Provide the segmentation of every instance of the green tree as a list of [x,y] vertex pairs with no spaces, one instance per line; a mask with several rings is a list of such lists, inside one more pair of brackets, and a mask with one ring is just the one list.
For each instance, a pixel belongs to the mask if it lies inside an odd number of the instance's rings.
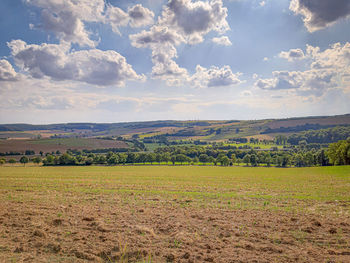
[[155,161],[158,162],[159,166],[162,161],[162,154],[158,153],[157,153],[155,157]]
[[250,162],[250,155],[248,154],[246,154],[243,159],[243,162],[247,165],[245,166],[249,166]]
[[100,155],[96,155],[94,159],[94,163],[99,164],[106,164],[107,162],[106,156],[102,154],[98,154]]
[[169,162],[171,158],[169,153],[167,152],[166,152],[161,155],[162,157],[162,161],[167,163],[168,165],[168,161]]
[[118,156],[119,155],[113,154],[108,157],[110,158],[107,158],[107,163],[110,165],[114,165],[118,164],[119,160]]
[[38,157],[35,157],[32,159],[33,163],[38,164],[40,164],[42,161],[41,157],[37,156]]
[[203,163],[207,163],[208,161],[209,156],[206,154],[201,154],[199,157],[199,161]]
[[286,154],[283,154],[277,157],[277,166],[280,167],[287,167],[289,165],[290,161],[290,157]]
[[214,156],[209,156],[208,158],[208,162],[212,164],[214,163],[214,166],[216,162],[216,158],[212,157]]
[[231,160],[233,164],[236,163],[236,159],[237,159],[235,154],[233,152],[231,155]]
[[106,156],[107,160],[108,159],[113,156],[114,153],[111,151],[109,151]]
[[43,161],[44,166],[50,165],[54,165],[55,164],[55,160],[54,156],[53,156],[49,154],[48,154],[44,160]]
[[269,155],[268,155],[265,160],[265,162],[268,168],[269,166],[270,168],[272,161],[271,156]]
[[187,156],[183,154],[178,154],[175,156],[176,162],[180,162],[182,166],[182,163],[186,162],[187,160],[188,162]]
[[12,158],[10,159],[9,159],[8,163],[13,164],[17,163],[16,162],[16,160]]
[[127,155],[126,163],[129,163],[134,164],[136,160],[136,156],[135,153],[131,152],[127,154]]
[[69,153],[65,153],[61,155],[58,159],[58,164],[61,165],[74,165],[76,164],[76,160],[74,156],[67,154]]
[[25,167],[25,164],[29,162],[29,161],[28,157],[24,156],[23,155],[20,159],[20,163],[24,164]]
[[350,165],[350,138],[346,139],[348,140],[342,140],[335,143],[331,143],[329,146],[327,154],[329,158],[330,163],[334,165]]
[[301,153],[297,153],[293,155],[293,162],[296,167],[302,167],[306,166],[303,154]]
[[152,165],[156,160],[156,154],[154,153],[151,153],[147,154],[147,162],[151,163]]
[[226,155],[220,159],[220,162],[222,166],[228,166],[230,164],[230,160]]
[[138,158],[137,162],[145,164],[147,160],[147,154],[145,153],[140,153],[139,155],[138,153],[138,157],[137,160]]
[[120,163],[124,165],[125,165],[125,164],[127,160],[127,155],[124,153],[120,153],[122,154],[118,154],[119,162]]
[[258,164],[257,160],[257,156],[255,154],[251,154],[250,158],[250,162],[252,166],[256,167]]
[[92,165],[94,161],[95,160],[91,157],[87,157],[85,161],[85,165]]
[[329,165],[329,160],[325,152],[325,150],[321,149],[323,150],[318,151],[317,154],[316,158],[317,160],[318,165],[325,166]]
[[171,156],[171,161],[174,166],[176,162],[176,156],[174,155]]

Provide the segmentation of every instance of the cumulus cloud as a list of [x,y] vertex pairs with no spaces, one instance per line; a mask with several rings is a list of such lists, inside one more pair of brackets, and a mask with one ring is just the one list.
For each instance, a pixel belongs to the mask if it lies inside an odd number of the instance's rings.
[[295,14],[302,15],[304,23],[309,32],[313,32],[324,28],[333,24],[342,18],[350,17],[350,0],[319,0],[315,1],[309,0],[292,0],[289,7]]
[[309,70],[304,72],[296,71],[273,71],[273,78],[269,79],[260,79],[256,82],[256,86],[262,89],[285,90],[296,89],[300,92],[320,95],[328,88],[334,87],[335,85],[333,77],[335,76],[334,72],[322,71],[317,71]]
[[339,43],[335,43],[329,48],[321,52],[319,47],[314,47],[308,44],[306,50],[308,55],[313,61],[311,67],[315,69],[336,69],[340,72],[344,72],[344,70],[348,72],[350,70],[349,66],[350,62],[350,43],[348,42],[343,45]]
[[183,39],[177,32],[169,29],[169,28],[161,26],[154,26],[148,31],[143,30],[142,32],[130,36],[131,44],[138,48],[148,48],[152,50],[152,61],[154,65],[152,69],[152,76],[163,79],[167,81],[169,85],[180,85],[181,80],[187,77],[187,70],[180,67],[173,59],[177,57],[177,51],[175,46],[180,44]]
[[133,27],[141,27],[149,25],[153,23],[154,17],[154,13],[148,9],[139,4],[136,5],[128,9],[128,13],[130,20],[130,26]]
[[303,50],[299,49],[291,49],[288,51],[282,51],[279,55],[280,58],[283,58],[288,60],[289,61],[293,61],[299,59],[304,59],[304,54]]
[[230,66],[224,66],[221,68],[213,66],[208,69],[201,66],[197,65],[196,69],[196,73],[190,78],[190,82],[193,86],[201,88],[206,87],[213,87],[226,86],[237,85],[243,82],[238,78],[242,73],[235,73],[237,74],[232,73]]
[[21,40],[14,40],[8,43],[14,59],[17,66],[28,73],[35,78],[41,78],[48,77],[54,80],[62,81],[67,80],[79,81],[91,84],[103,86],[112,85],[122,86],[126,80],[141,80],[142,76],[137,75],[130,65],[127,63],[125,58],[113,50],[103,51],[96,49],[69,52],[69,46],[52,44],[30,45]]
[[16,75],[17,75],[15,70],[14,70],[12,66],[7,60],[1,59],[0,62],[0,81],[12,81],[16,80]]
[[202,42],[204,35],[211,31],[215,31],[223,33],[229,29],[229,26],[226,20],[227,14],[227,8],[223,7],[223,3],[222,0],[213,0],[209,2],[200,1],[194,2],[190,0],[170,0],[159,21],[168,26],[181,33],[189,44],[194,44]]
[[193,45],[203,41],[205,35],[211,31],[216,31],[223,34],[229,27],[226,20],[227,12],[227,8],[223,7],[222,0],[213,0],[209,2],[199,1],[194,2],[190,0],[170,0],[163,10],[161,15],[158,19],[158,22],[148,30],[145,30],[137,34],[130,35],[131,44],[138,48],[148,48],[152,50],[152,61],[154,65],[152,69],[152,76],[166,80],[169,85],[179,85],[188,80],[188,73],[186,69],[180,67],[175,61],[177,57],[177,51],[175,47],[183,43]]
[[132,27],[143,27],[152,24],[154,19],[154,13],[150,10],[146,8],[139,4],[131,7],[126,12],[119,8],[111,5],[107,5],[105,19],[105,23],[111,25],[113,32],[120,34],[119,28],[122,27],[127,26],[128,24]]
[[182,36],[175,31],[168,28],[169,27],[162,26],[156,25],[158,26],[153,26],[150,30],[146,31],[144,30],[138,34],[130,35],[131,43],[134,46],[138,48],[150,48],[151,50],[155,50],[162,46],[167,46],[170,48],[180,44],[183,40]]
[[129,18],[128,14],[121,9],[117,7],[110,5],[108,5],[106,11],[106,20],[110,25],[112,29],[115,33],[120,34],[119,27],[126,26],[129,22]]
[[230,40],[227,36],[224,36],[220,37],[216,37],[212,39],[213,42],[219,45],[227,46],[231,46],[232,44]]
[[21,107],[27,108],[27,107],[39,109],[52,110],[65,110],[70,109],[74,107],[74,100],[70,98],[66,97],[58,96],[54,96],[50,98],[45,98],[41,96],[37,96],[33,97],[30,97],[20,102],[22,105]]
[[29,110],[27,109],[46,110],[65,110],[74,108],[78,102],[73,98],[67,96],[51,95],[46,94],[43,96],[38,94],[32,95],[24,94],[26,95],[12,97],[7,96],[0,108],[9,109],[22,109]]
[[103,18],[102,13],[104,9],[104,0],[96,0],[92,1],[86,0],[68,0],[64,1],[50,0],[25,0],[29,4],[41,8],[41,24],[36,27],[50,31],[56,34],[59,39],[68,42],[76,43],[82,46],[86,46],[93,47],[97,45],[97,42],[90,39],[90,32],[85,29],[84,21],[93,22],[102,21]]
[[41,24],[35,27],[38,28],[53,32],[59,39],[67,42],[79,44],[81,46],[95,47],[99,42],[91,40],[91,33],[86,28],[85,22],[98,22],[111,25],[113,31],[120,34],[119,27],[127,26],[129,24],[133,27],[138,27],[152,24],[154,15],[153,12],[139,4],[129,8],[127,13],[119,8],[105,3],[105,0],[25,0],[29,4],[41,8]]
[[[261,89],[280,90],[293,90],[302,95],[311,95],[320,96],[326,92],[326,91],[335,87],[345,88],[350,84],[346,77],[350,75],[350,42],[343,45],[336,43],[329,48],[320,52],[320,48],[307,45],[306,50],[306,54],[301,50],[295,53],[300,54],[296,57],[303,55],[302,57],[308,58],[310,62],[306,71],[275,71],[272,73],[273,77],[266,79],[259,79],[255,82],[255,86]],[[282,52],[284,57],[288,59],[290,58],[290,52]]]

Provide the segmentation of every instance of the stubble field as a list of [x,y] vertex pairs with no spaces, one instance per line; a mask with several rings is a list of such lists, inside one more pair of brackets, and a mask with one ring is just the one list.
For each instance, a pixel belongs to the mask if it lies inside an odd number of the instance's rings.
[[119,166],[115,167],[96,166],[92,167],[0,167],[0,262],[284,262],[350,262],[350,167],[290,168],[286,169],[270,168],[173,166]]

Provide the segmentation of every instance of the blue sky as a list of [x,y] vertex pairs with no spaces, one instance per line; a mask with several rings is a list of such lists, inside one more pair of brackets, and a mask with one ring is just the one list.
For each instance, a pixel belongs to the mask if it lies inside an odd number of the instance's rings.
[[346,0],[214,0],[208,1],[174,0],[165,1],[157,0],[123,1],[103,0],[1,0],[0,8],[0,123],[110,122],[173,119],[179,120],[218,119],[248,119],[279,118],[299,116],[344,114],[350,112],[350,2]]

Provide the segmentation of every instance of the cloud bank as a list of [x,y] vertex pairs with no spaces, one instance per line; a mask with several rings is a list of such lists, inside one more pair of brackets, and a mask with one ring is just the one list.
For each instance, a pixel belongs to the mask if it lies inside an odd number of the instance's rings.
[[[190,0],[170,0],[163,10],[161,15],[158,19],[158,22],[149,29],[151,30],[145,30],[137,34],[130,35],[131,44],[135,47],[140,48],[148,48],[152,50],[152,61],[154,65],[152,69],[152,75],[156,78],[160,78],[166,80],[169,85],[180,85],[184,81],[188,81],[189,77],[186,69],[179,66],[175,61],[177,57],[177,46],[183,43],[193,45],[203,42],[205,35],[212,31],[217,31],[220,35],[230,29],[226,20],[227,14],[227,8],[223,7],[223,0],[213,0],[208,2],[200,1],[194,2]],[[225,38],[217,41],[228,45],[229,40]]]
[[48,77],[53,80],[62,81],[67,80],[84,82],[90,84],[103,86],[112,85],[123,86],[126,80],[140,80],[144,77],[138,75],[127,62],[125,58],[115,51],[110,50],[106,51],[95,49],[76,51],[69,52],[70,45],[45,44],[37,45],[34,44],[30,45],[21,40],[13,40],[7,44],[10,47],[12,55],[17,66],[34,78],[41,78]]
[[105,0],[47,0],[26,0],[27,4],[37,7],[41,9],[40,17],[42,23],[33,27],[52,32],[62,41],[77,44],[81,46],[96,47],[99,43],[98,39],[94,40],[91,39],[92,33],[87,30],[85,23],[98,22],[110,25],[114,32],[119,33],[119,28],[129,25],[132,27],[140,27],[152,24],[153,23],[154,13],[140,4],[130,7],[127,12],[110,4],[106,4]]
[[0,81],[12,81],[16,80],[17,73],[15,71],[12,66],[7,60],[1,59],[0,62]]
[[263,79],[259,79],[255,82],[255,86],[261,89],[272,90],[293,90],[300,95],[308,95],[321,96],[330,89],[336,87],[348,89],[350,72],[350,43],[348,42],[343,45],[339,43],[333,44],[330,48],[320,51],[320,48],[307,45],[305,56],[303,51],[298,49],[280,53],[280,57],[287,58],[290,62],[296,57],[308,58],[310,62],[306,71],[274,71],[272,74],[273,78]]
[[339,20],[350,16],[350,0],[292,0],[289,7],[295,14],[304,16],[303,20],[305,25],[309,32],[313,32],[324,28],[333,24]]

